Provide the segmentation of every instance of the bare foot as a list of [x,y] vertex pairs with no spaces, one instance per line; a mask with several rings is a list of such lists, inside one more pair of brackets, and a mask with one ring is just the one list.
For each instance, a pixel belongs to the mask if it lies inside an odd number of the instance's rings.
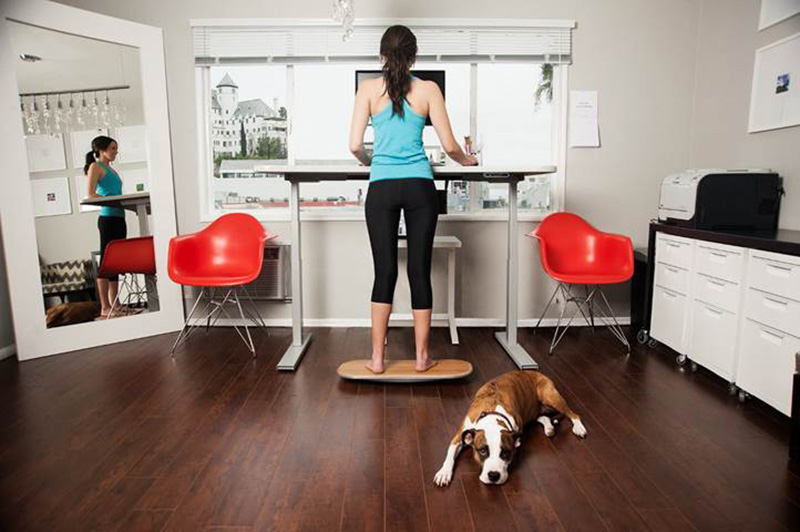
[[366,364],[365,363],[365,367],[371,371],[376,374],[381,374],[385,371],[385,367],[383,361],[378,361],[372,360]]
[[424,372],[435,366],[438,361],[427,358],[422,361],[422,364],[418,360],[415,364],[415,370],[418,372]]

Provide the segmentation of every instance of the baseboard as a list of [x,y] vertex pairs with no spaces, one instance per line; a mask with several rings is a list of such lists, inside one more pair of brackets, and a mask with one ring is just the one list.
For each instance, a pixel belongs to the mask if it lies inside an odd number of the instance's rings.
[[[371,320],[367,318],[360,318],[340,319],[336,318],[320,319],[311,319],[307,318],[303,320],[304,327],[371,327]],[[485,318],[456,318],[456,327],[505,327],[505,319]],[[397,315],[390,320],[390,326],[413,326],[413,320],[411,315]],[[290,318],[263,319],[268,327],[292,327]],[[228,327],[242,324],[242,320],[225,319],[221,318],[216,321],[216,326]],[[518,319],[518,328],[530,328],[536,325],[537,319]],[[436,314],[432,320],[432,327],[448,327],[447,319],[437,317],[442,315]],[[541,327],[556,327],[557,318],[547,318],[542,320]],[[617,317],[618,324],[623,325],[630,325],[630,317]],[[583,327],[588,325],[584,320],[574,320],[571,326]],[[201,325],[206,322],[201,319],[192,319],[192,325]],[[602,325],[598,320],[597,325]]]
[[16,344],[11,344],[11,345],[0,348],[0,360],[8,358],[16,354]]

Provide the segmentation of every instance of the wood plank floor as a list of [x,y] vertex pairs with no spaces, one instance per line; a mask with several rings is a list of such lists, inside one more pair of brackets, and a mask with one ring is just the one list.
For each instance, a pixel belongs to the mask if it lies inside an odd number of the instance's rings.
[[[800,468],[788,462],[788,420],[756,400],[740,406],[727,392],[726,384],[702,370],[694,374],[676,367],[671,354],[637,347],[628,358],[606,331],[576,330],[567,335],[554,357],[545,357],[550,332],[520,331],[520,342],[534,354],[589,430],[585,441],[573,437],[567,423],[549,440],[538,426],[530,426],[508,483],[501,487],[484,487],[468,452],[461,455],[452,485],[442,490],[431,482],[474,391],[486,380],[514,368],[488,329],[461,328],[461,346],[451,346],[446,328],[432,331],[432,352],[439,357],[467,359],[476,369],[470,379],[439,384],[382,385],[341,381],[334,372],[341,361],[369,356],[370,341],[368,328],[312,329],[315,337],[297,373],[277,373],[275,363],[291,340],[288,328],[257,335],[259,357],[254,362],[232,329],[217,329],[191,337],[174,361],[168,356],[173,334],[17,364],[13,359],[0,362],[0,530],[207,530],[246,531],[559,530],[800,530]],[[388,355],[397,359],[414,352],[411,329],[392,329]]]

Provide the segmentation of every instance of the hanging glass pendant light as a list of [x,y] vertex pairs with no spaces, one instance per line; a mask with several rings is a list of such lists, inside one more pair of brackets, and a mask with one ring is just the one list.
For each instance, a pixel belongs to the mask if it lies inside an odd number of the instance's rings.
[[343,30],[344,32],[342,38],[343,41],[349,40],[353,33],[354,11],[354,0],[334,0],[333,5],[333,19],[343,25]]

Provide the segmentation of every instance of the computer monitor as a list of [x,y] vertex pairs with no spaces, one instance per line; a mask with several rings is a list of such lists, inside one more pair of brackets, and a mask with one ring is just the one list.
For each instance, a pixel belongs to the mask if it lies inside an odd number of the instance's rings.
[[[439,87],[443,95],[445,95],[445,71],[441,70],[412,70],[411,74],[423,80],[434,81]],[[357,70],[355,73],[355,90],[357,91],[359,83],[366,79],[379,77],[382,75],[382,71],[378,70]],[[428,126],[432,125],[429,115],[426,120],[426,125]]]

